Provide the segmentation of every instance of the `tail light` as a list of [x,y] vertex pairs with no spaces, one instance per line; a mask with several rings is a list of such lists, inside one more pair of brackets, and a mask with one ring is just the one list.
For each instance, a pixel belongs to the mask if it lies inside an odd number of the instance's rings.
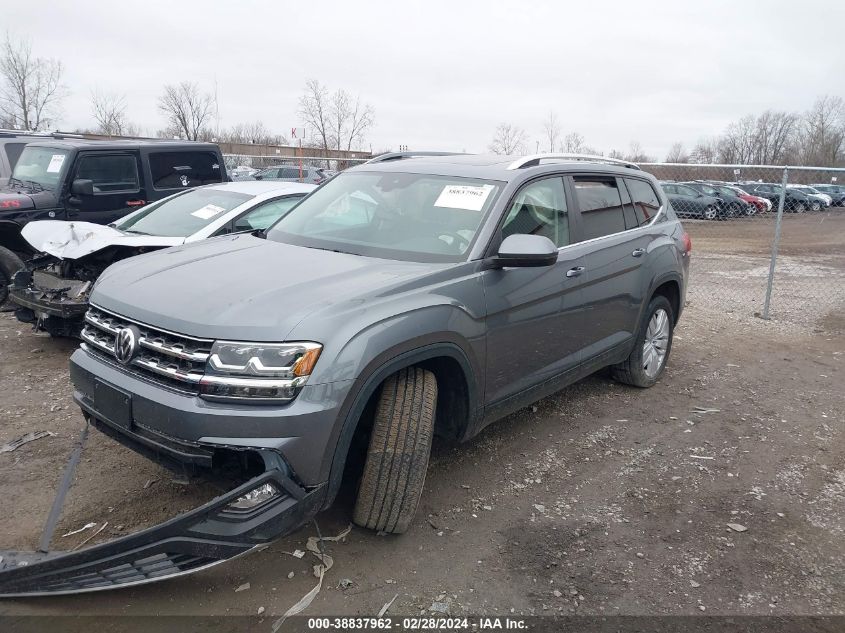
[[684,232],[681,239],[682,239],[684,246],[685,253],[690,253],[692,249],[692,242],[690,237],[688,233]]

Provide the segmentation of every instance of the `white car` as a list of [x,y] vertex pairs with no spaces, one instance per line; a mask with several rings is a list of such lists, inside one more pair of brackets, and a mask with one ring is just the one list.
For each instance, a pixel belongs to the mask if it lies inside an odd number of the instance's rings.
[[[795,184],[793,185],[788,185],[788,188],[799,190],[810,198],[812,211],[813,210],[819,210],[823,207],[830,207],[832,204],[832,197],[810,186],[806,185]],[[820,202],[820,206],[818,207],[814,204],[812,204],[815,200]]]
[[142,253],[222,235],[266,229],[317,187],[309,184],[274,181],[245,181],[211,185],[185,190],[144,207],[107,226],[85,222],[51,220],[30,222],[22,229],[22,235],[39,255],[27,262],[26,267],[15,275],[10,291],[10,299],[17,307],[17,318],[57,337],[78,334],[86,310],[89,293],[98,276],[112,263]]

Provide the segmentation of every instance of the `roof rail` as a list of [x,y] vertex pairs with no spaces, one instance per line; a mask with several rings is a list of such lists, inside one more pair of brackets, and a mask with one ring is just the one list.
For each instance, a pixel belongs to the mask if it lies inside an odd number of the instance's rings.
[[409,151],[405,152],[390,152],[374,157],[363,164],[386,162],[407,159],[407,158],[426,157],[465,155],[464,153],[458,152],[423,151]]
[[629,161],[594,155],[573,153],[540,153],[538,154],[526,155],[514,161],[507,166],[507,169],[512,170],[535,166],[539,165],[541,161],[546,159],[559,160],[579,161],[610,164],[617,165],[639,170],[639,166]]

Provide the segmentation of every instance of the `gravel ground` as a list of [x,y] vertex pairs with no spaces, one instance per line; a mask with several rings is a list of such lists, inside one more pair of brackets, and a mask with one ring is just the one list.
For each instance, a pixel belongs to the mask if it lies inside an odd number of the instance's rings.
[[[757,319],[745,324],[692,304],[685,313],[666,374],[657,386],[643,392],[596,375],[494,425],[465,446],[436,444],[419,513],[405,536],[380,536],[355,527],[344,541],[327,546],[336,563],[307,614],[373,614],[395,595],[393,615],[429,613],[433,603],[453,614],[809,615],[845,613],[845,404],[842,391],[845,336],[834,332],[794,333]],[[0,456],[0,492],[5,500],[0,526],[6,546],[33,546],[82,418],[70,403],[65,361],[74,345],[31,334],[5,314],[0,316],[0,393],[0,443],[36,429],[55,433]],[[255,615],[262,607],[266,626],[313,587],[312,560],[290,556],[315,532],[311,524],[260,552],[202,573],[149,586],[81,596],[2,601],[0,614],[205,615]],[[90,439],[58,535],[90,523],[110,522],[101,536],[110,537],[147,525],[206,500],[213,488],[172,483],[168,473],[95,432]],[[318,517],[323,535],[336,534],[348,526],[353,490],[342,493],[336,507]],[[74,546],[94,529],[57,540],[60,547]]]
[[[774,280],[770,316],[783,331],[845,330],[845,231],[845,209],[836,208],[821,212],[784,215]],[[687,298],[693,305],[720,306],[726,317],[750,322],[763,311],[775,226],[773,213],[762,216],[723,222],[710,222],[702,220],[685,220],[684,224],[693,239],[693,252],[690,289]]]

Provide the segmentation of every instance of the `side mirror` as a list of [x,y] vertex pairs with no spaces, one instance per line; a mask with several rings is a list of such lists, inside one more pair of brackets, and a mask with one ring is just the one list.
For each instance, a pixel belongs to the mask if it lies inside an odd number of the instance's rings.
[[553,242],[545,236],[522,234],[515,234],[507,237],[502,243],[496,256],[491,261],[492,268],[517,267],[543,267],[550,266],[556,263],[558,253],[557,248]]
[[94,194],[93,180],[87,179],[75,179],[71,185],[71,193],[74,195],[78,195],[89,196]]

